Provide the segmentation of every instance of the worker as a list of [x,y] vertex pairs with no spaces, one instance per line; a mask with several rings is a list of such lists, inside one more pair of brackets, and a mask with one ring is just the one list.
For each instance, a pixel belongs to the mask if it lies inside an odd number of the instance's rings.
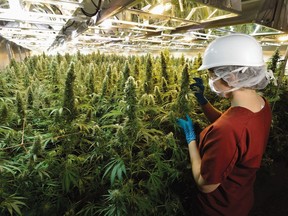
[[[267,145],[272,116],[270,106],[266,99],[256,92],[257,90],[265,88],[269,82],[273,79],[273,73],[267,70],[263,59],[263,55],[261,45],[251,36],[244,34],[232,34],[217,38],[209,44],[204,53],[203,58],[203,62],[198,71],[207,71],[209,79],[209,86],[217,95],[229,99],[231,105],[226,111],[222,113],[211,105],[204,95],[204,87],[202,78],[194,78],[195,82],[189,87],[193,90],[197,100],[201,106],[204,113],[211,124],[200,133],[199,142],[196,142],[196,136],[191,118],[187,115],[182,119],[178,119],[178,124],[183,128],[188,145],[193,177],[198,189],[195,208],[196,213],[192,214],[199,216],[203,215],[212,216],[247,216],[253,205],[254,199],[253,190],[253,186],[256,176],[256,172],[260,167],[263,154]],[[198,90],[194,91],[197,86]]]

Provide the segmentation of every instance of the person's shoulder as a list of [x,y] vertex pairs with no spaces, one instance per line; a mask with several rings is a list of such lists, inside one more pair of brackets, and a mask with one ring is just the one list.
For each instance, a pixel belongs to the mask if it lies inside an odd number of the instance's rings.
[[[206,141],[209,140],[210,142],[214,142],[225,143],[220,146],[224,146],[229,144],[230,145],[233,140],[238,140],[242,130],[243,130],[243,127],[241,126],[237,126],[231,122],[222,119],[218,119],[218,120],[211,124],[205,131],[205,135]],[[229,140],[229,142],[226,141]]]
[[219,118],[219,119],[210,125],[208,131],[210,132],[208,133],[216,134],[227,135],[231,133],[233,133],[234,129],[233,124],[230,123],[232,122],[225,118]]
[[223,114],[217,121],[213,123],[213,130],[223,134],[228,134],[226,135],[233,133],[242,129],[245,127],[251,118],[252,117],[248,115],[250,114],[244,110],[236,108],[231,108],[224,112]]
[[229,123],[233,125],[237,123],[238,124],[242,124],[250,120],[253,116],[253,112],[252,112],[246,108],[238,106],[236,107],[232,107],[227,110],[222,116],[222,118],[221,120],[226,122],[228,125]]

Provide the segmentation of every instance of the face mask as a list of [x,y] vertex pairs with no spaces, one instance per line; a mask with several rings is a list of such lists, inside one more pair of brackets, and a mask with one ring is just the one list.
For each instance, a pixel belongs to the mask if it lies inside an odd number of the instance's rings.
[[221,77],[216,77],[218,78],[214,79],[209,78],[209,82],[208,82],[210,89],[218,95],[222,97],[225,97],[225,93],[228,93],[239,89],[240,88],[235,88],[237,87],[224,91],[220,91],[215,89],[214,85],[214,81],[215,83],[216,81],[221,79]]

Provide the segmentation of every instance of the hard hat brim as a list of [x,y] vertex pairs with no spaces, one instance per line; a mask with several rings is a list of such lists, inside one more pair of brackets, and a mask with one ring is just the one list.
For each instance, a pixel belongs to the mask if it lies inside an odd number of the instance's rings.
[[210,68],[204,65],[202,65],[196,70],[198,71],[202,71],[207,69]]

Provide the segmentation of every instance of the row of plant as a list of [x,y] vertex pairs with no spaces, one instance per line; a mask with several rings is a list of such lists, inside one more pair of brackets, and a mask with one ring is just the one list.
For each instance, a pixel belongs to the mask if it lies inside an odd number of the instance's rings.
[[[13,61],[8,67],[1,71],[0,82],[0,207],[1,215],[163,215],[185,215],[189,213],[191,195],[195,188],[190,170],[187,148],[184,137],[176,123],[176,118],[183,117],[187,112],[195,121],[197,134],[208,123],[202,113],[189,87],[193,77],[200,76],[205,80],[207,75],[198,73],[197,69],[201,63],[200,55],[194,61],[183,58],[173,58],[166,49],[158,56],[131,56],[127,57],[94,53],[87,55],[64,55],[48,56],[44,54],[25,59],[22,63]],[[286,113],[281,105],[282,97],[286,92],[285,76],[280,87],[270,85],[264,93],[274,105],[275,116],[272,129],[271,144],[265,159],[266,164],[276,158],[286,158],[282,154],[287,150],[283,143],[281,119]],[[219,108],[224,110],[229,105],[228,101],[217,98],[206,87],[206,94],[209,100]],[[271,62],[269,67],[276,66],[275,72],[277,76],[277,60],[275,64]]]

